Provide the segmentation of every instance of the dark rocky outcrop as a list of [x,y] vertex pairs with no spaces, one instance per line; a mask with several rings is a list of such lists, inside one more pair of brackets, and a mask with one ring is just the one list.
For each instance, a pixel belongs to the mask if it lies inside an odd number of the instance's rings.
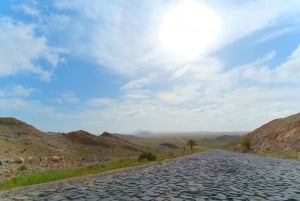
[[158,146],[162,148],[176,149],[180,149],[177,145],[169,143],[163,143]]

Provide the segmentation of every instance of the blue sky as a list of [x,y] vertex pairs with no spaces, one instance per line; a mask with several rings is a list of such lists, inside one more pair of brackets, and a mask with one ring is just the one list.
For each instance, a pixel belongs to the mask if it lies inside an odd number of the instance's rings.
[[0,3],[0,116],[13,116],[29,123],[44,131],[60,131],[65,132],[82,129],[98,134],[105,130],[124,133],[131,133],[139,130],[156,131],[192,131],[203,130],[218,131],[251,130],[270,120],[300,112],[300,1],[266,0],[241,1],[237,0],[177,0],[169,1],[161,0],[95,1],[75,0],[27,1],[5,0]]

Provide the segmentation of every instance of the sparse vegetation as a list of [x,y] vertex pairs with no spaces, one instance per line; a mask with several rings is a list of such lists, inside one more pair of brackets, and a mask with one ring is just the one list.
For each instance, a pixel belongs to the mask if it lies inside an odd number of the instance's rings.
[[39,172],[28,174],[22,175],[13,179],[9,181],[8,181],[0,186],[0,190],[6,190],[11,189],[16,187],[25,186],[43,183],[69,178],[82,176],[91,174],[100,173],[106,171],[117,169],[134,166],[140,165],[146,162],[143,161],[141,162],[119,161],[117,162],[112,162],[108,164],[104,165],[96,165],[78,168],[73,168],[65,170],[57,170],[46,172]]
[[27,166],[23,164],[23,165],[20,166],[19,169],[20,170],[22,171],[27,170]]
[[290,154],[286,154],[284,158],[288,159],[299,160],[299,154],[295,153],[288,153]]
[[139,155],[139,161],[145,161],[143,160],[150,161],[155,161],[156,160],[156,156],[150,152],[143,152],[143,153]]
[[244,138],[242,142],[242,146],[248,151],[251,150],[251,143],[249,139],[250,138]]
[[197,144],[196,143],[193,139],[189,139],[187,142],[187,145],[190,146],[191,151],[193,151],[193,147]]

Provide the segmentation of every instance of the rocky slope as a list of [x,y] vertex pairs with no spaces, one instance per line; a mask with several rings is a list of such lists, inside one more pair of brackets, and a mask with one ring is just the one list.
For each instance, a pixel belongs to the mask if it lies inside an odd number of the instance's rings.
[[141,151],[142,149],[143,148],[138,145],[134,144],[127,140],[118,136],[107,132],[103,132],[101,136],[96,136],[86,131],[81,130],[72,132],[66,134],[67,138],[71,140],[73,142],[86,145],[94,146],[98,146],[106,148],[118,148],[131,150],[136,151]]
[[99,150],[112,149],[126,149],[135,151],[139,151],[143,148],[123,138],[116,136],[113,134],[106,132],[99,136],[94,135],[86,131],[81,130],[68,133],[58,133],[50,132],[46,133],[41,131],[26,123],[21,121],[14,118],[0,118],[0,146],[0,156],[6,155],[15,154],[22,152],[24,149],[31,154],[37,152],[41,155],[46,154],[71,154],[75,152],[82,152],[81,148],[98,148]]
[[0,155],[8,157],[17,154],[21,154],[26,155],[35,153],[35,152],[40,154],[47,153],[58,153],[64,151],[64,146],[60,146],[64,140],[60,139],[62,136],[51,134],[47,135],[41,131],[26,123],[21,121],[14,118],[0,118],[0,142],[1,146],[0,151]]
[[235,150],[242,151],[248,151],[256,153],[273,153],[282,156],[293,155],[298,158],[300,154],[300,113],[293,115],[284,118],[276,119],[267,123],[245,136],[241,138],[236,142],[234,144]]
[[18,175],[21,165],[25,165],[28,171],[41,171],[59,168],[64,168],[103,163],[112,160],[118,160],[121,158],[137,158],[141,151],[143,151],[144,147],[135,144],[127,140],[106,132],[99,136],[97,136],[82,130],[68,133],[43,132],[24,122],[14,118],[0,118],[0,184],[5,177],[8,178]]

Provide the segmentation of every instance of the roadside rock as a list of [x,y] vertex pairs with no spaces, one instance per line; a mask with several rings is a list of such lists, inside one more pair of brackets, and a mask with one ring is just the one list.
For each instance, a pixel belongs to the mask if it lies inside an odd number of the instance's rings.
[[26,161],[27,161],[28,164],[32,165],[33,161],[33,157],[29,156],[31,157],[28,157]]
[[[11,176],[11,171],[7,169],[3,170],[0,170],[0,176],[6,177],[6,178]],[[1,179],[0,182],[1,184]]]
[[15,163],[20,164],[24,162],[24,159],[22,157],[18,156],[14,156],[11,161],[13,163]]
[[64,157],[63,156],[59,156],[53,155],[55,156],[51,156],[51,161],[55,162],[59,162],[64,161]]

